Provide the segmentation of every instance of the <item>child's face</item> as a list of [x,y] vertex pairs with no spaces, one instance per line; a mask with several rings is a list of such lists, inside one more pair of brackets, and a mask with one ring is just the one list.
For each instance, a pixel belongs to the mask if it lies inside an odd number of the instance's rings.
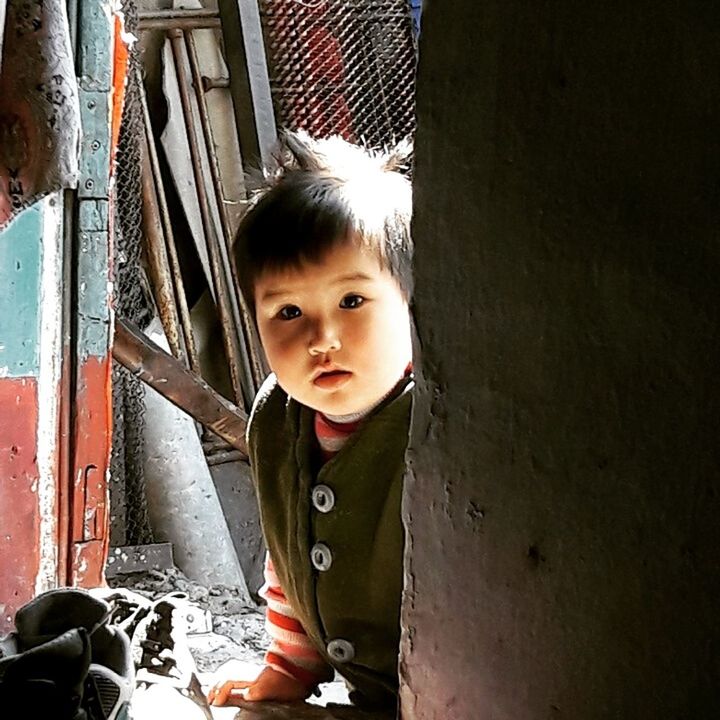
[[364,410],[382,399],[402,377],[412,357],[411,337],[408,305],[397,282],[372,251],[350,244],[335,247],[318,264],[307,264],[298,269],[264,273],[255,284],[256,317],[262,344],[270,366],[283,390],[301,403],[329,415],[344,415]]

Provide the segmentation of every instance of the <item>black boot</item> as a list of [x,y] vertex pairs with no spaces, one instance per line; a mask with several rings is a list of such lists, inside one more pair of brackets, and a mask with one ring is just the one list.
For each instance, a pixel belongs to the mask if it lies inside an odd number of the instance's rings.
[[[56,718],[60,720],[87,720],[87,716],[81,705],[91,657],[89,638],[84,628],[75,628],[34,647],[0,659],[0,705],[3,709],[3,716],[12,708],[16,708],[17,716],[29,719]],[[6,652],[12,640],[6,640],[3,645]]]
[[[128,716],[130,699],[134,686],[134,668],[130,654],[129,638],[121,629],[107,626],[111,606],[83,590],[64,588],[43,593],[17,611],[15,619],[16,632],[0,643],[5,652],[14,644],[14,655],[0,662],[0,668],[7,663],[9,668],[1,674],[5,692],[14,693],[19,680],[16,670],[8,676],[9,669],[16,663],[20,663],[20,669],[25,667],[23,658],[47,657],[47,662],[41,667],[57,692],[71,693],[74,702],[79,698],[79,710],[73,715],[58,715],[55,709],[46,717],[79,720],[123,720]],[[62,672],[62,661],[59,653],[79,652],[77,643],[82,643],[88,656],[83,672],[79,692],[74,684],[70,692],[70,682],[76,682],[80,666],[70,662],[66,677]],[[36,704],[33,694],[25,696],[23,717],[32,717],[25,709]],[[32,670],[33,680],[36,684],[44,679],[38,670]],[[33,660],[30,667],[35,668],[38,662]],[[71,645],[66,637],[75,639]],[[59,686],[56,675],[63,681]],[[55,654],[47,655],[52,650]]]

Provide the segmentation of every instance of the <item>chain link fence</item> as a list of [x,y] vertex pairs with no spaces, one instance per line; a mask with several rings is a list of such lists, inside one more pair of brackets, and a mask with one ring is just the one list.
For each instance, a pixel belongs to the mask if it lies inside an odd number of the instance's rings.
[[[125,100],[118,144],[113,204],[115,211],[114,236],[114,302],[117,315],[133,322],[142,329],[146,328],[152,317],[152,303],[141,264],[142,246],[142,196],[141,175],[142,165],[141,148],[143,121],[139,84],[142,80],[141,60],[137,49],[131,49]],[[144,441],[144,384],[118,363],[113,360],[113,431],[110,476],[110,542],[112,546],[151,544],[153,537],[148,515],[143,466],[145,454]],[[137,10],[134,2],[124,2],[123,7],[127,30],[133,32],[137,26]]]
[[279,125],[293,130],[302,129],[319,138],[338,133],[348,140],[372,147],[388,146],[413,135],[415,124],[415,86],[416,46],[409,0],[259,0],[268,59],[272,97]]

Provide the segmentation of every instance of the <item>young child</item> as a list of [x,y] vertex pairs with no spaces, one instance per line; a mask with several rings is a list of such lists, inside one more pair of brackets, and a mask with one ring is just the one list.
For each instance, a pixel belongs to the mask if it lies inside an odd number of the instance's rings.
[[266,581],[261,593],[267,601],[267,627],[272,640],[265,667],[255,681],[232,680],[218,683],[207,696],[213,705],[233,704],[236,699],[290,701],[308,698],[319,683],[332,679],[334,667],[347,681],[352,702],[369,709],[396,706],[402,576],[403,533],[400,506],[411,405],[411,335],[408,303],[411,291],[411,184],[397,169],[408,149],[375,156],[336,138],[315,141],[303,134],[287,134],[283,138],[285,158],[270,187],[245,216],[240,226],[234,251],[241,289],[253,313],[272,375],[266,380],[255,401],[248,428],[248,445],[267,548]]

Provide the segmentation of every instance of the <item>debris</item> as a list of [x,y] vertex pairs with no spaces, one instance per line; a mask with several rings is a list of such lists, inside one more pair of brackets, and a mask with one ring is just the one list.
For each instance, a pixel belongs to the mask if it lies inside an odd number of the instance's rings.
[[187,637],[190,651],[200,673],[214,672],[227,661],[233,659],[262,664],[265,651],[270,642],[264,628],[264,613],[262,608],[247,604],[240,589],[221,585],[204,586],[187,578],[181,571],[174,567],[167,570],[151,570],[145,573],[133,573],[108,579],[111,587],[129,589],[151,600],[156,600],[172,592],[186,593],[189,602],[199,607],[202,612],[197,614],[201,618],[205,612],[210,612],[212,632],[192,633]]

